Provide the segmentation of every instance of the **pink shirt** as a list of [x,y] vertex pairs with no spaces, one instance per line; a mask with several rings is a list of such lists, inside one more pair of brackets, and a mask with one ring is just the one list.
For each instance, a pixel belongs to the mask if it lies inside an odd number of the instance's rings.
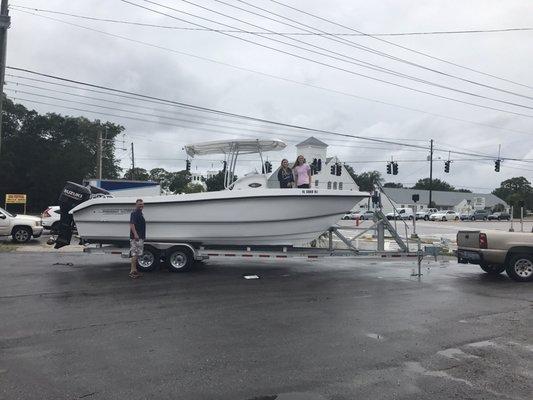
[[306,184],[310,184],[310,180],[309,173],[310,169],[309,165],[305,164],[297,166],[293,167],[293,171],[296,183],[296,186]]

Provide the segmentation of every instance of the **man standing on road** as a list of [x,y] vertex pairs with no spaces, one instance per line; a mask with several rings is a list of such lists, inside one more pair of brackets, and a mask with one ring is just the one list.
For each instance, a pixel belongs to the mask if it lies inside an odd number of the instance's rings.
[[143,255],[143,251],[144,241],[146,237],[146,223],[142,212],[144,204],[142,199],[137,199],[136,202],[135,209],[130,216],[130,244],[131,266],[129,277],[136,278],[142,276],[137,269],[137,258]]

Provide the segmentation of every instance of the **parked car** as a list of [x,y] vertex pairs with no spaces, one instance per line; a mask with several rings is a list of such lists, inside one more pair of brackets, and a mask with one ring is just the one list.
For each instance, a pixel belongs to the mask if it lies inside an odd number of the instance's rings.
[[427,221],[429,220],[431,215],[434,213],[438,212],[439,211],[435,208],[428,208],[428,209],[416,212],[416,218],[417,220],[422,219]]
[[455,211],[451,210],[442,210],[436,213],[435,213],[430,216],[430,220],[435,221],[459,220],[459,216],[458,215]]
[[342,220],[353,220],[355,219],[355,215],[357,215],[357,212],[353,211],[348,211],[342,218]]
[[368,210],[367,210],[362,213],[359,214],[359,219],[362,220],[372,220],[374,217],[374,211]]
[[56,233],[59,225],[60,215],[60,206],[49,206],[41,215],[43,229],[48,230],[52,233]]
[[473,212],[472,211],[468,211],[466,212],[461,212],[459,215],[460,220],[463,221],[467,220],[471,220],[472,216],[473,216]]
[[497,275],[505,271],[510,278],[520,282],[533,281],[533,233],[527,232],[509,232],[494,230],[481,231],[459,231],[457,234],[457,244],[458,248],[457,253],[458,262],[463,263],[478,264],[487,273],[493,275]]
[[414,217],[413,209],[409,208],[399,208],[394,211],[386,214],[386,218],[390,220],[397,219],[408,219],[412,220]]
[[0,236],[12,236],[13,240],[18,243],[24,243],[29,241],[32,237],[37,238],[41,236],[43,231],[42,223],[40,218],[32,216],[12,214],[0,207]]
[[510,214],[505,212],[496,212],[492,214],[491,213],[488,217],[488,220],[505,220],[509,221],[510,219]]
[[490,213],[488,210],[475,210],[470,219],[473,221],[476,220],[484,220],[484,221],[488,220],[488,215],[489,217]]

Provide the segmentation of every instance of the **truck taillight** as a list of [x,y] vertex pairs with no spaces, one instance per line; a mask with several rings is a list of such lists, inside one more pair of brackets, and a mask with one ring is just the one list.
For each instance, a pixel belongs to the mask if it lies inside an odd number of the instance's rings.
[[479,236],[479,248],[482,249],[486,249],[488,248],[487,237],[485,233],[480,233]]
[[50,207],[48,208],[42,213],[42,217],[44,218],[51,217],[50,213],[48,212],[52,209]]

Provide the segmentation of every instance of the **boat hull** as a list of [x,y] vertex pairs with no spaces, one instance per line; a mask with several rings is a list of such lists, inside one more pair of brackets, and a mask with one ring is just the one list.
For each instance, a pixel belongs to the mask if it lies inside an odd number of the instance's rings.
[[[301,245],[312,241],[334,224],[368,194],[359,192],[304,189],[273,190],[251,190],[230,191],[151,197],[144,198],[147,241],[158,242],[188,242],[206,245]],[[129,218],[136,199],[110,199],[94,199],[80,205],[72,211],[80,237],[88,241],[103,243],[125,241],[129,240]]]

